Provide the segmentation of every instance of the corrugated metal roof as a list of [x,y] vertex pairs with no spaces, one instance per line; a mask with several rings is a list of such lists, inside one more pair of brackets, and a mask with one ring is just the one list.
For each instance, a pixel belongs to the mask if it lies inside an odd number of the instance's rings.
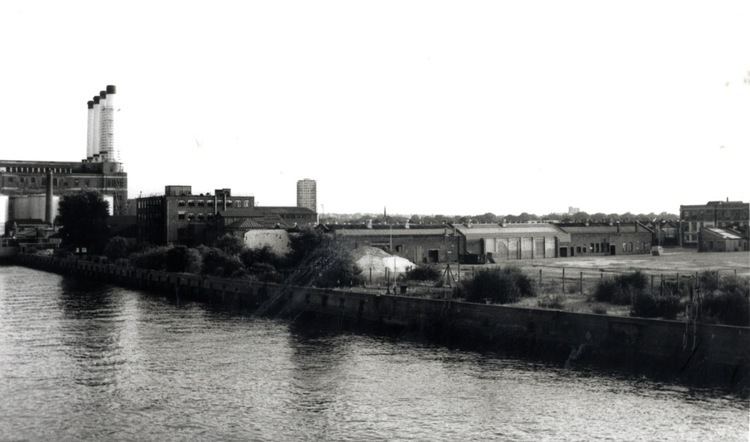
[[729,239],[733,240],[742,239],[741,235],[737,232],[731,231],[731,230],[713,227],[706,227],[706,231],[707,230],[719,236],[723,239]]
[[444,236],[446,233],[451,234],[453,229],[449,228],[427,229],[410,229],[400,228],[398,229],[336,229],[334,234],[344,236],[410,236]]
[[[588,234],[589,233],[618,233],[618,227],[615,225],[591,225],[589,226],[559,226],[564,231],[570,233]],[[639,224],[637,232],[634,223],[628,224],[621,224],[619,228],[621,233],[633,233],[638,232],[651,233],[645,226]]]
[[464,225],[455,225],[456,229],[464,236],[468,239],[472,239],[492,237],[515,236],[540,236],[549,235],[569,237],[566,233],[562,231],[557,227],[551,224],[541,223],[534,223],[532,224],[512,224],[503,226],[497,225],[489,225],[485,224],[468,226]]

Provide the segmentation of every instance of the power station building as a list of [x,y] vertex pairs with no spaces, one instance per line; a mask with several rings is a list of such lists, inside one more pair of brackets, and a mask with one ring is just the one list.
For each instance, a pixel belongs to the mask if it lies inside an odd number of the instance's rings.
[[317,213],[316,181],[311,179],[303,179],[297,181],[297,207],[307,208]]
[[114,100],[116,93],[115,86],[110,85],[87,103],[88,115],[86,158],[78,162],[0,160],[0,227],[6,222],[26,220],[38,220],[52,224],[56,215],[60,198],[83,191],[90,190],[100,193],[110,204],[110,213],[116,215],[125,214],[127,199],[127,175],[119,161],[114,140]]

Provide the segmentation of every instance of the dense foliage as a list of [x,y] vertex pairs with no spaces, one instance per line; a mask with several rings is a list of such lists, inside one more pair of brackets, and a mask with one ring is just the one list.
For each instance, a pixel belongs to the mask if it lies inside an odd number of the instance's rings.
[[626,305],[630,304],[635,297],[643,293],[646,288],[648,283],[646,275],[638,271],[634,272],[617,275],[613,278],[604,279],[599,281],[594,292],[594,299],[601,302],[608,302],[613,304]]
[[434,266],[417,266],[407,271],[405,275],[405,279],[409,280],[418,281],[436,281],[440,279],[441,275],[441,271]]
[[487,300],[497,303],[509,303],[516,302],[523,297],[528,297],[535,296],[535,289],[531,280],[524,272],[517,268],[513,267],[506,267],[502,268],[485,269],[478,272],[470,279],[463,282],[461,289],[461,293],[468,301],[477,302],[481,302]]
[[724,276],[719,279],[713,290],[703,290],[701,300],[701,313],[702,319],[706,322],[716,322],[724,324],[742,326],[750,326],[750,279],[732,276]]
[[113,262],[121,258],[125,258],[129,255],[130,247],[128,240],[120,236],[116,236],[109,239],[106,244],[104,248],[104,254],[109,260]]
[[59,204],[59,215],[56,222],[62,226],[59,231],[64,247],[71,249],[85,247],[89,253],[102,253],[109,235],[109,229],[107,222],[109,215],[109,203],[103,199],[97,192],[85,191],[77,194],[68,195],[62,198]]

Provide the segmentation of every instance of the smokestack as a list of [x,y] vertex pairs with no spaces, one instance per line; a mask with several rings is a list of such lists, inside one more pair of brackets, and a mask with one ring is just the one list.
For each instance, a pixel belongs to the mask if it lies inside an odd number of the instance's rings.
[[88,108],[87,125],[87,160],[90,161],[93,159],[93,111],[94,101],[88,101],[87,104]]
[[45,219],[46,223],[52,225],[54,221],[53,218],[53,191],[52,174],[52,170],[48,168],[46,172],[46,190],[45,213]]
[[92,144],[93,160],[98,161],[100,154],[99,141],[100,133],[99,129],[100,107],[100,97],[96,95],[93,99],[93,103],[92,133]]
[[99,102],[99,117],[98,124],[95,130],[99,133],[98,140],[99,155],[100,161],[106,161],[108,157],[108,151],[104,143],[106,137],[104,129],[104,124],[105,110],[107,106],[107,92],[103,90],[99,92],[100,101]]
[[100,96],[104,94],[102,98],[103,105],[100,110],[101,114],[100,121],[100,128],[101,132],[100,139],[100,151],[102,152],[104,161],[116,161],[114,146],[113,132],[114,120],[114,97],[116,93],[116,87],[113,85],[108,85],[105,91],[100,92]]

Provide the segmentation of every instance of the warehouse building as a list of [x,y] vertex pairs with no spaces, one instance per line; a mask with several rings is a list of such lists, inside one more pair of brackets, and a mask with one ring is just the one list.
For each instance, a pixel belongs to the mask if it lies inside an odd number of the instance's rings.
[[622,255],[650,253],[652,241],[653,232],[639,222],[608,225],[559,225],[560,229],[570,235],[570,243],[562,246],[560,250],[560,256]]
[[440,225],[429,226],[425,225],[411,226],[408,223],[404,225],[394,225],[390,226],[382,225],[329,225],[320,227],[326,232],[332,234],[334,238],[352,250],[367,246],[381,249],[393,255],[399,256],[417,264],[425,264],[455,262],[458,258],[457,250],[456,231],[452,226]]
[[502,225],[496,224],[458,224],[454,226],[458,233],[458,244],[461,261],[469,264],[515,260],[553,258],[558,257],[558,246],[570,242],[570,235],[552,224],[542,223],[519,224]]

